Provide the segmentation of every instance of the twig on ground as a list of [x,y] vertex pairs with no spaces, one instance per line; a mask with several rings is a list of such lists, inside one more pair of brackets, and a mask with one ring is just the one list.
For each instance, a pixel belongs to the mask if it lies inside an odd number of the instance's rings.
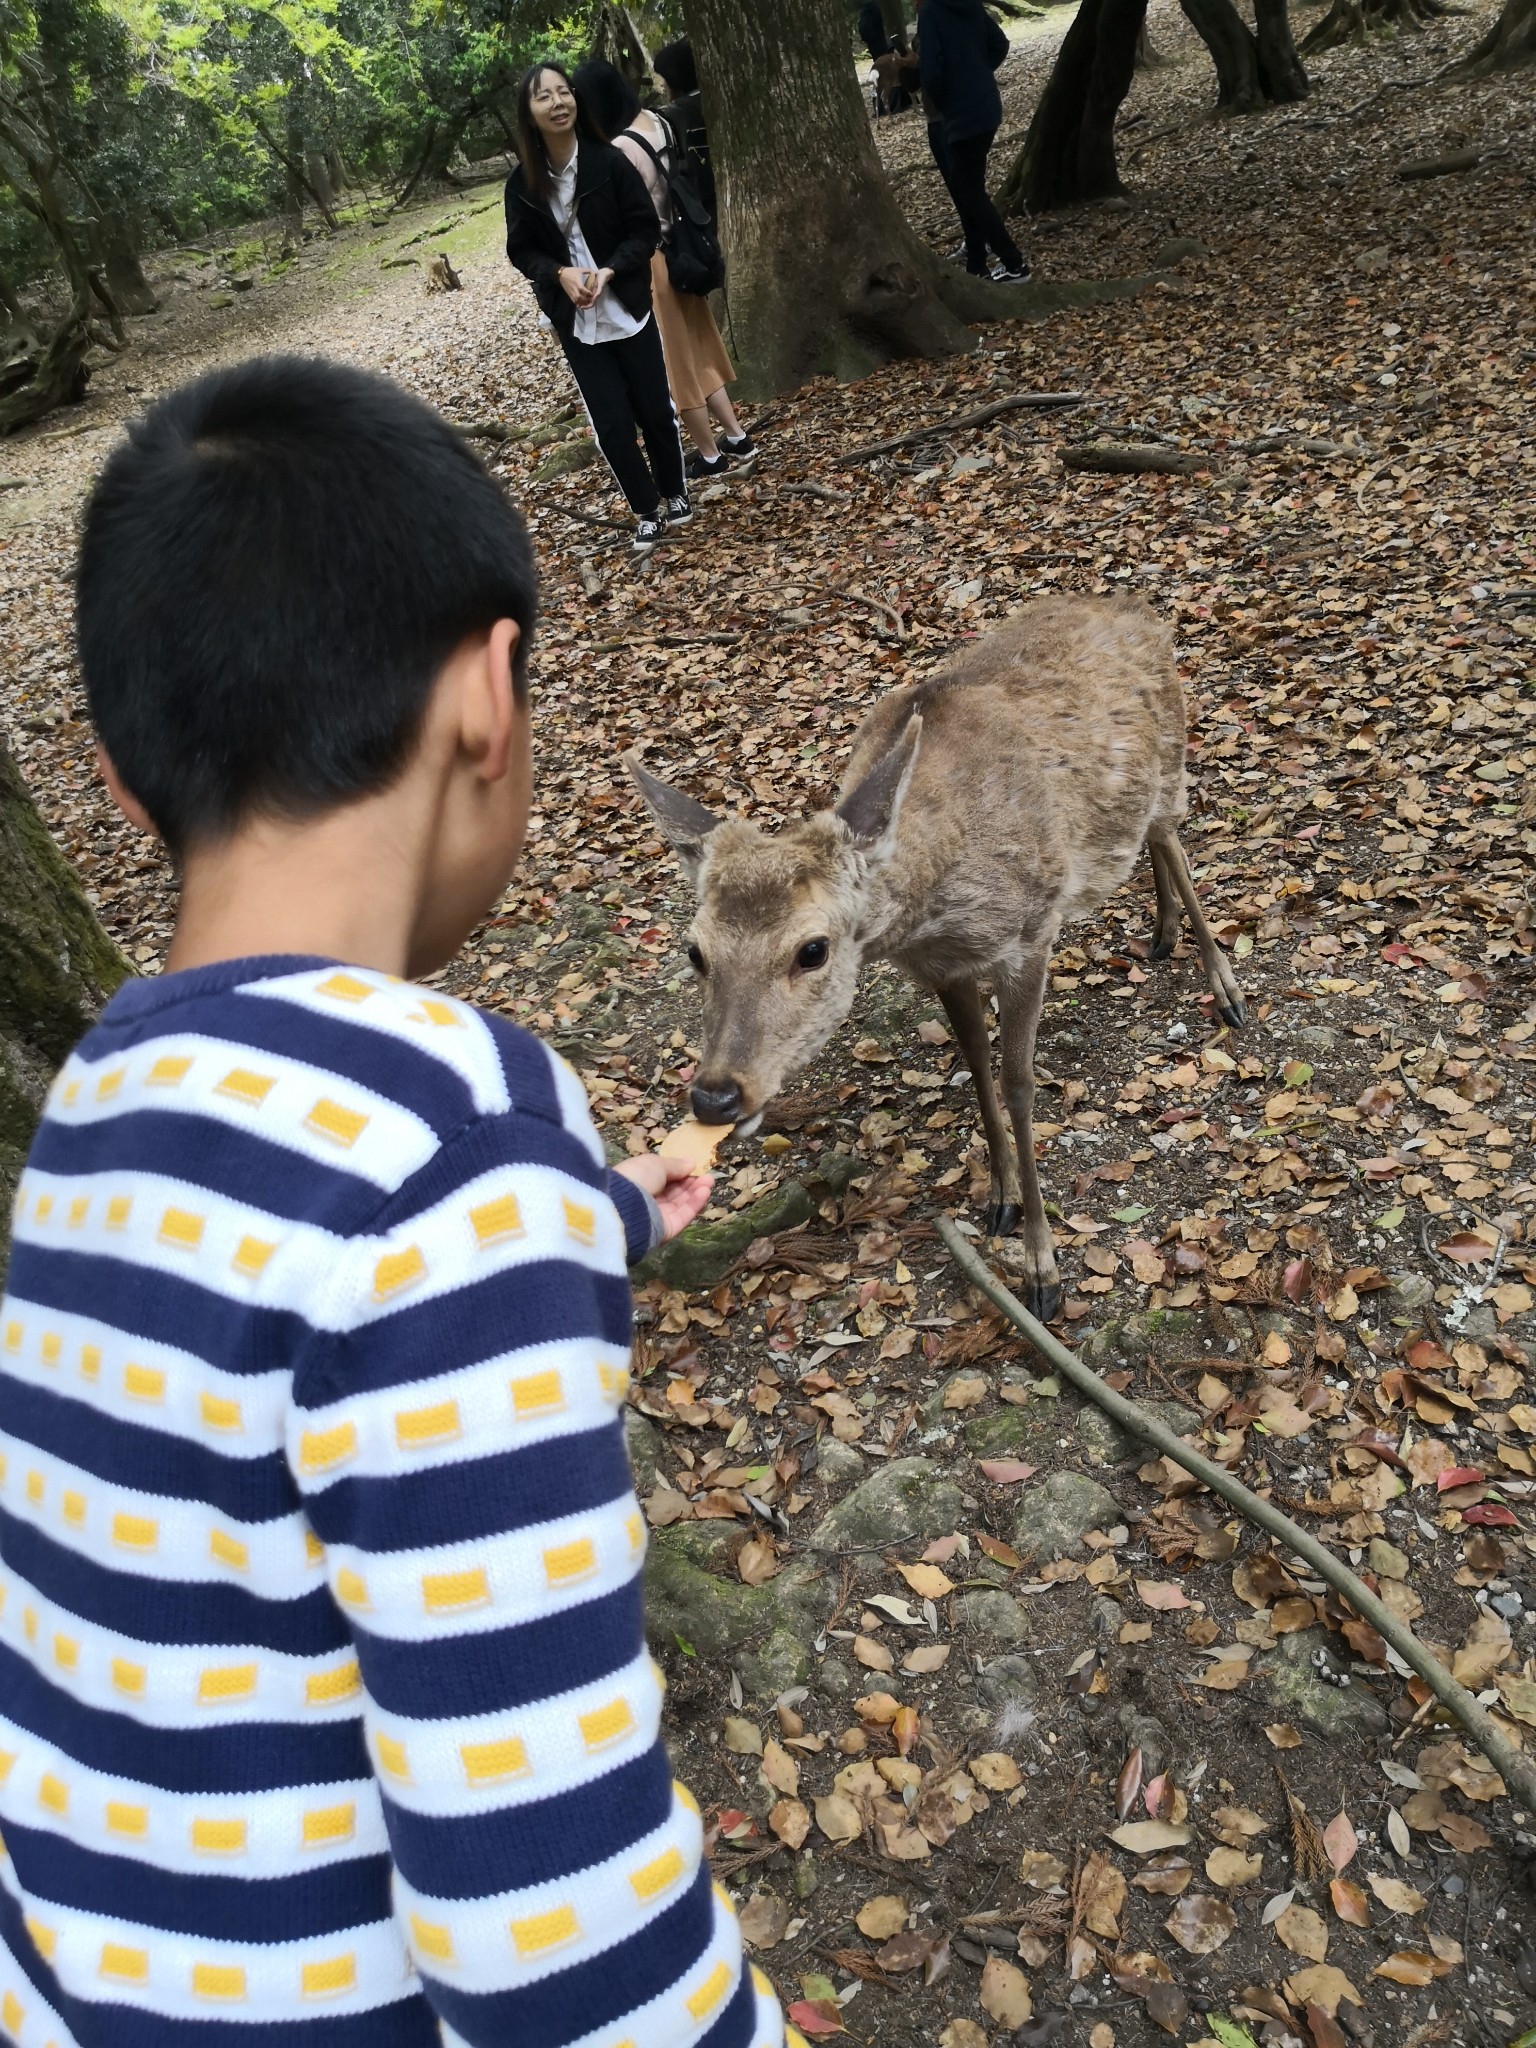
[[850,494],[833,490],[823,485],[809,481],[781,483],[778,487],[778,495],[805,495],[824,501],[842,504],[850,503]]
[[905,641],[907,637],[906,628],[898,612],[885,601],[856,588],[835,583],[828,579],[814,579],[821,587],[853,601],[861,603],[882,614],[887,621],[896,640]]
[[607,653],[646,646],[737,645],[747,637],[745,630],[685,634],[661,632],[630,636],[596,643],[591,651],[595,653]]
[[914,429],[894,437],[848,451],[838,459],[845,467],[960,430],[978,426],[1009,412],[1028,409],[1066,409],[1087,403],[1087,394],[1080,392],[1059,393],[1017,393],[961,415]]
[[965,1277],[1018,1329],[1053,1368],[1126,1429],[1158,1449],[1314,1568],[1422,1679],[1527,1809],[1536,1808],[1536,1764],[1515,1750],[1488,1713],[1401,1621],[1326,1547],[1216,1463],[1191,1448],[1157,1417],[1109,1389],[1095,1372],[1052,1336],[999,1281],[947,1215],[936,1218],[938,1232]]
[[633,525],[544,498],[537,501],[541,509],[552,511],[576,522],[627,535],[633,532]]

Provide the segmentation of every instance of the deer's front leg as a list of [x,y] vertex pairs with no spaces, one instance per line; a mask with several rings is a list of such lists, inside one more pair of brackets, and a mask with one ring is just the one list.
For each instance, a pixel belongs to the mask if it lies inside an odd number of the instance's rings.
[[995,981],[1000,1013],[1003,1092],[1014,1128],[1022,1189],[1025,1304],[1042,1321],[1050,1321],[1061,1311],[1062,1295],[1051,1230],[1045,1213],[1036,1167],[1032,1123],[1035,1091],[1034,1046],[1043,1000],[1049,956],[1049,948],[1028,955],[1015,973]]
[[1022,1201],[1020,1174],[993,1081],[991,1050],[982,1001],[975,980],[968,978],[937,990],[956,1038],[957,1046],[973,1078],[989,1156],[989,1200],[984,1224],[988,1235],[1007,1235],[1019,1219]]

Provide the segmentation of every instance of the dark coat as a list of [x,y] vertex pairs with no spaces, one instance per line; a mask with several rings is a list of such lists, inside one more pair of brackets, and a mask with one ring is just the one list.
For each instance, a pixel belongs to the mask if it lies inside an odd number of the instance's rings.
[[996,132],[1002,117],[1001,97],[993,74],[1009,53],[1006,33],[978,0],[924,0],[917,31],[923,89],[943,118],[945,138],[950,143]]
[[[660,241],[660,222],[642,176],[622,154],[606,144],[583,140],[578,145],[576,215],[596,266],[614,270],[611,289],[628,314],[639,320],[652,306],[650,258]],[[507,257],[532,283],[539,306],[564,339],[573,334],[576,310],[559,282],[559,270],[572,264],[569,246],[548,205],[531,197],[520,165],[506,182]]]
[[699,164],[701,196],[713,216],[717,209],[716,191],[708,133],[703,114],[701,93],[693,91],[655,110],[692,154]]

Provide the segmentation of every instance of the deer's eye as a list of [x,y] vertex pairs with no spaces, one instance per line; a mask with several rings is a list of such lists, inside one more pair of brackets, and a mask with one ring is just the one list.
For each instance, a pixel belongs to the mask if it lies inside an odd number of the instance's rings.
[[686,950],[688,959],[695,972],[702,976],[708,972],[704,956],[698,945],[690,942]]
[[829,942],[824,938],[817,938],[804,943],[796,953],[795,966],[802,971],[813,971],[819,969],[825,965],[829,956]]

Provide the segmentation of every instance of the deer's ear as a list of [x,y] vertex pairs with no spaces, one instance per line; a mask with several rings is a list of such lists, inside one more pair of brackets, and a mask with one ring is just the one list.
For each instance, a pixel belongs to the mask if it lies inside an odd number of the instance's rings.
[[894,836],[900,808],[909,785],[921,743],[922,716],[914,715],[885,755],[837,805],[835,814],[843,821],[856,845],[878,856],[888,852]]
[[676,852],[690,883],[696,883],[706,838],[722,821],[695,799],[650,773],[642,766],[637,749],[629,749],[622,757],[625,766],[665,837]]

